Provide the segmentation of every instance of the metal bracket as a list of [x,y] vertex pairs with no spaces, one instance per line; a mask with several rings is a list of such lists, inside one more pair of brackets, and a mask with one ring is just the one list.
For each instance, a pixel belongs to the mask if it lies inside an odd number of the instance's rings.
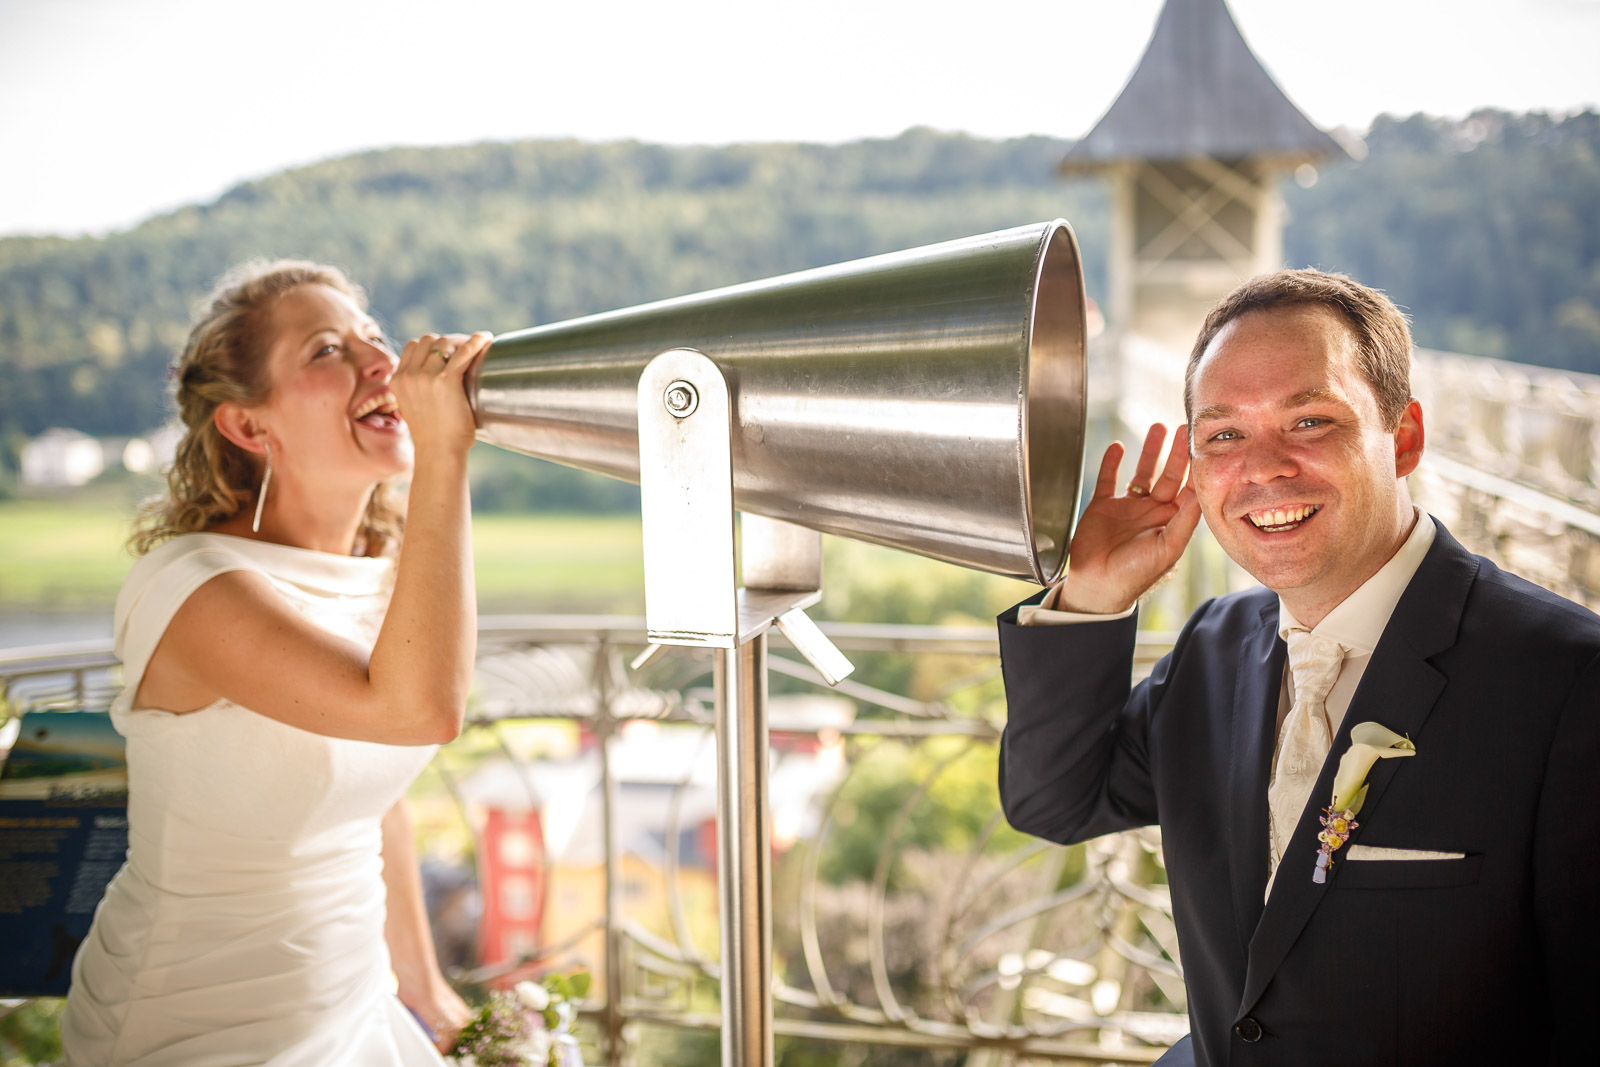
[[726,380],[717,366],[703,354],[690,349],[672,349],[652,358],[640,376],[638,391],[638,423],[647,631],[652,643],[736,648],[740,630],[735,578],[731,405]]
[[834,686],[854,672],[853,665],[804,612],[797,606],[777,617],[776,624],[786,638],[818,672],[830,686]]
[[[732,448],[733,412],[727,380],[712,359],[693,349],[672,349],[652,358],[641,374],[638,390],[638,421],[647,629],[652,646],[671,644],[734,649],[776,625],[831,686],[853,671],[852,665],[802,611],[820,600],[821,570],[820,533],[755,514],[742,519],[744,588],[736,584]],[[654,655],[648,650],[634,662],[640,667]]]
[[803,609],[819,601],[822,578],[821,536],[817,531],[772,518],[746,513],[741,516],[741,575],[747,587],[739,590],[744,602],[761,604],[780,631],[831,687],[853,672],[853,665],[805,614]]

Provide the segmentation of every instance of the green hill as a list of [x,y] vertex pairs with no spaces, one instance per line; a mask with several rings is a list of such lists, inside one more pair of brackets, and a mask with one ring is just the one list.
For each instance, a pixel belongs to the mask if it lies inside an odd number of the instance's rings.
[[[0,461],[9,464],[22,437],[59,424],[96,434],[136,434],[165,420],[165,366],[186,334],[191,308],[225,267],[248,256],[303,256],[337,263],[368,288],[375,312],[396,337],[434,328],[500,331],[1061,215],[1071,219],[1085,251],[1091,296],[1101,296],[1107,203],[1098,182],[1059,180],[1054,169],[1069,143],[1044,137],[994,142],[918,129],[896,138],[834,146],[799,144],[669,147],[635,143],[527,142],[369,152],[280,173],[109,237],[0,239]],[[1312,188],[1285,183],[1291,220],[1284,240],[1288,261],[1343,269],[1387,290],[1412,311],[1420,344],[1600,372],[1600,116],[1590,112],[1562,119],[1486,112],[1461,120],[1379,118],[1369,136],[1366,160],[1325,168]]]
[[1315,264],[1346,271],[1383,289],[1411,311],[1417,342],[1424,346],[1600,374],[1600,114],[1590,111],[1559,120],[1540,113],[1520,115],[1484,111],[1462,120],[1380,117],[1367,136],[1369,154],[1363,163],[1328,169],[1312,189],[1285,188],[1291,220],[1285,235],[1285,257],[1294,265]]
[[997,143],[912,130],[894,140],[834,146],[792,145],[674,148],[632,143],[533,142],[371,152],[301,168],[239,186],[209,205],[189,207],[104,239],[5,239],[0,249],[0,438],[62,424],[95,434],[134,433],[162,422],[166,410],[164,368],[186,333],[192,307],[228,265],[251,256],[301,256],[339,264],[368,289],[376,314],[397,337],[432,328],[501,331],[1061,215],[1072,217],[1091,256],[1101,248],[1102,196],[1097,186],[1064,186],[1052,173],[1067,144],[1040,138]]

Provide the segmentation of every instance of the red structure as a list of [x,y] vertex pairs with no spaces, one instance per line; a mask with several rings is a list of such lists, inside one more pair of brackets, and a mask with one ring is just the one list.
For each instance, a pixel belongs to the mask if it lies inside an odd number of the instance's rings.
[[479,863],[483,910],[480,932],[480,964],[512,963],[525,956],[536,956],[542,944],[542,930],[548,884],[548,864],[540,813],[536,811],[508,811],[490,807],[482,837]]

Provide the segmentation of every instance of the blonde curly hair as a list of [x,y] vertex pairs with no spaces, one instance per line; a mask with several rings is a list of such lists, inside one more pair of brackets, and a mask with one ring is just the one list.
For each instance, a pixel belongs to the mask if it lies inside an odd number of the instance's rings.
[[[253,504],[265,470],[261,460],[226,439],[215,425],[215,411],[226,401],[250,408],[265,401],[271,389],[266,355],[271,339],[266,319],[279,298],[303,285],[324,285],[345,294],[365,311],[366,294],[337,268],[301,260],[253,260],[232,268],[219,280],[170,373],[175,383],[175,398],[184,433],[167,476],[168,492],[143,504],[128,545],[139,556],[178,534],[208,531]],[[355,548],[356,555],[381,556],[397,550],[404,523],[402,497],[392,479],[379,483],[368,504]]]

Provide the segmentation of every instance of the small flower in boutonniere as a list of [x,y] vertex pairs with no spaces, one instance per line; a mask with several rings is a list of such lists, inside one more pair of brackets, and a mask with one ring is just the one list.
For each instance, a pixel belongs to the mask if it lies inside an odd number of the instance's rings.
[[1360,825],[1353,820],[1363,805],[1367,792],[1366,776],[1377,759],[1413,756],[1416,750],[1409,738],[1396,734],[1376,722],[1363,722],[1352,727],[1350,748],[1341,756],[1334,780],[1332,803],[1324,809],[1320,821],[1323,828],[1318,835],[1320,846],[1313,877],[1314,883],[1324,883],[1333,865],[1333,854],[1347,843],[1352,831]]

